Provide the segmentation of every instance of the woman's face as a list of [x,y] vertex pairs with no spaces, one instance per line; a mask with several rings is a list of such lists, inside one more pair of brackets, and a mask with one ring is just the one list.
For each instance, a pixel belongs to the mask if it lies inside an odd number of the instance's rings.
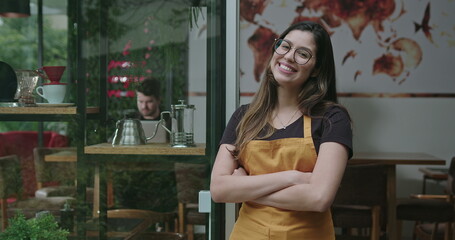
[[[312,33],[307,31],[293,30],[287,34],[283,39],[289,42],[291,47],[287,53],[283,55],[277,54],[275,51],[270,62],[271,66],[271,70],[275,79],[281,87],[294,87],[298,89],[310,76],[316,76],[317,74],[315,70],[316,60],[316,44]],[[294,54],[298,57],[295,51],[301,48],[306,49],[312,56],[306,64],[300,65],[295,61]]]

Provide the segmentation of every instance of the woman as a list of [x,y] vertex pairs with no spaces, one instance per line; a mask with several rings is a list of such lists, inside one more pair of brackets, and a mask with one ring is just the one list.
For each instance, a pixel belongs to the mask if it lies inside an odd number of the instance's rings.
[[210,188],[212,197],[215,202],[243,202],[239,215],[230,238],[234,240],[281,239],[335,239],[330,207],[337,191],[348,159],[352,156],[352,133],[349,115],[345,109],[337,103],[335,83],[335,70],[333,53],[330,37],[323,27],[313,22],[300,22],[289,27],[275,42],[273,47],[274,51],[259,90],[250,104],[242,106],[233,114],[224,133],[213,168]]

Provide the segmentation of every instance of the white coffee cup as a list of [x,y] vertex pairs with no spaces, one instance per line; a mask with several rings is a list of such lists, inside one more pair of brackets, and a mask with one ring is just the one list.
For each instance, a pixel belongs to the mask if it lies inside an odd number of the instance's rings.
[[45,99],[50,103],[62,103],[65,97],[66,93],[66,88],[67,88],[66,84],[45,84],[45,85],[37,87],[36,89],[36,93]]

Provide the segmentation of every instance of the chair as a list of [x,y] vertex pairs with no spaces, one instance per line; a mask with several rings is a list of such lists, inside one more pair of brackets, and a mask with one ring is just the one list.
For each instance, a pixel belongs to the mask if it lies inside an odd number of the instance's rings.
[[[76,197],[77,192],[76,189],[76,175],[77,169],[76,148],[68,147],[59,148],[37,147],[33,149],[33,152],[37,185],[37,189],[35,192],[35,197],[40,198],[60,196],[65,196]],[[86,198],[88,202],[93,202],[93,187],[89,187],[86,192]],[[51,161],[45,160],[46,155],[56,158]],[[87,175],[88,177],[93,175]]]
[[76,200],[71,197],[56,197],[40,199],[42,198],[29,198],[23,193],[23,189],[21,175],[21,169],[18,157],[15,155],[9,155],[7,156],[0,157],[0,194],[2,218],[2,229],[6,229],[8,218],[14,216],[17,210],[19,210],[23,212],[26,218],[35,217],[35,214],[44,210],[48,211],[56,216],[59,216],[60,210],[67,201],[71,203]]
[[[21,176],[23,183],[23,193],[31,197],[35,194],[37,184],[36,181],[33,154],[33,150],[38,144],[38,132],[34,131],[12,131],[0,133],[0,156],[17,155],[20,161],[21,167]],[[69,141],[68,137],[53,132],[45,131],[43,134],[43,146],[48,147],[67,147]]]
[[447,181],[448,175],[448,169],[446,168],[419,168],[419,172],[420,171],[423,173],[422,194],[426,194],[426,184],[429,179],[438,183],[442,182]]
[[69,196],[67,195],[75,196],[76,192],[75,184],[76,176],[76,161],[64,162],[55,162],[45,161],[44,156],[57,153],[64,151],[74,151],[74,148],[56,148],[38,147],[33,149],[34,160],[37,186],[37,191],[35,191],[35,197],[64,196]]
[[204,164],[186,163],[178,162],[174,164],[176,180],[178,204],[179,232],[187,235],[188,240],[192,240],[195,238],[194,229],[194,225],[205,225],[207,214],[198,212],[198,195],[200,190],[207,189],[208,181],[207,182],[208,174],[208,165]]
[[402,221],[415,221],[415,226],[413,232],[413,239],[430,239],[434,240],[439,239],[452,239],[453,233],[453,227],[452,225],[455,219],[454,204],[453,195],[455,191],[455,157],[453,157],[450,163],[445,195],[435,195],[417,194],[411,195],[411,198],[403,199],[398,200],[396,209],[399,233],[401,238],[401,231]]
[[[143,234],[153,227],[162,230],[161,224],[164,226],[164,232],[159,234],[151,233],[149,235],[166,235],[165,232],[171,235],[171,227],[174,226],[173,230],[176,230],[174,223],[176,222],[176,214],[171,212],[166,212],[162,213],[148,210],[134,209],[115,209],[107,211],[107,238],[120,238],[125,240],[136,239],[145,239]],[[87,232],[87,237],[97,237],[100,233],[97,231],[91,230]]]
[[340,229],[337,234],[336,239],[367,239],[376,240],[380,239],[381,231],[385,226],[387,202],[387,167],[383,165],[370,164],[372,165],[348,165],[346,169],[338,191],[332,207],[332,217],[335,228]]

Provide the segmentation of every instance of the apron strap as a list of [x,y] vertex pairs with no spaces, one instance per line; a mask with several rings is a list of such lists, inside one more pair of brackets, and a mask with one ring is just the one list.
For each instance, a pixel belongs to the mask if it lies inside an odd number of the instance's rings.
[[303,135],[304,133],[304,137],[310,137],[312,136],[311,129],[311,118],[309,116],[305,115],[302,117],[304,117],[303,126],[304,130]]

